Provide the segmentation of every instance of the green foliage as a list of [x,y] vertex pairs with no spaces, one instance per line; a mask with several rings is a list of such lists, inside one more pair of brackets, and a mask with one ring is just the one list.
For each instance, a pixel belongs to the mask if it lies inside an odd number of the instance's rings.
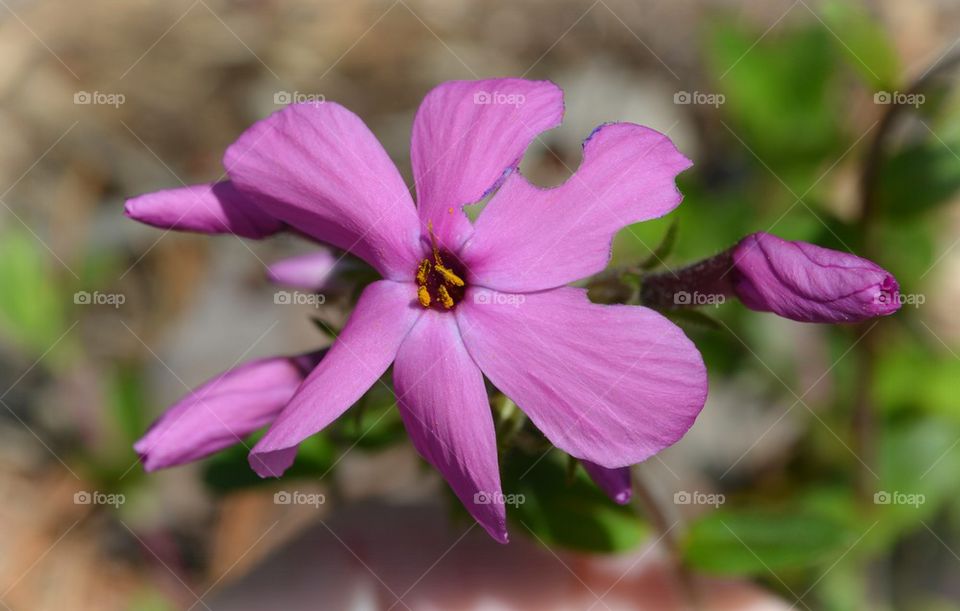
[[362,449],[373,450],[393,444],[406,438],[405,429],[395,404],[395,397],[386,376],[372,386],[355,406],[334,423],[331,432],[332,438],[345,447],[357,447]]
[[836,558],[844,551],[851,541],[847,530],[842,523],[831,516],[785,508],[781,511],[768,511],[725,509],[709,513],[692,524],[684,540],[684,556],[691,566],[706,572],[729,575],[768,575],[779,571],[804,568],[817,565]]
[[926,213],[947,202],[960,188],[960,159],[955,151],[960,151],[960,140],[945,142],[932,137],[930,139],[913,144],[895,153],[886,163],[880,177],[879,199],[884,211],[896,220]]
[[815,163],[838,146],[840,139],[836,109],[837,95],[835,88],[836,60],[830,40],[832,36],[824,28],[813,25],[802,29],[780,30],[758,40],[758,32],[745,30],[722,20],[710,32],[706,58],[717,85],[727,97],[721,111],[731,117],[734,140],[741,139],[757,156],[799,189],[807,188],[791,180],[792,171],[797,164]]
[[[256,436],[243,443],[233,446],[209,458],[204,464],[204,481],[209,488],[221,494],[236,490],[269,483],[270,479],[261,478],[253,471],[248,462],[249,449],[255,444]],[[299,446],[296,459],[283,477],[295,478],[299,477],[316,479],[329,473],[335,464],[337,453],[334,446],[323,433],[306,438]]]
[[546,456],[513,451],[503,458],[502,484],[505,495],[522,495],[523,502],[508,508],[508,517],[524,532],[530,531],[543,544],[591,552],[614,552],[628,550],[638,545],[649,532],[645,523],[631,507],[616,504],[594,485],[582,470],[576,470],[571,476],[559,452],[552,451]]
[[873,391],[879,409],[900,419],[905,415],[938,416],[960,426],[960,402],[957,397],[957,382],[960,378],[960,362],[951,355],[936,356],[920,345],[902,339],[898,349],[883,352],[878,361],[877,381]]
[[59,288],[63,286],[51,267],[50,259],[41,243],[26,231],[12,227],[0,234],[0,328],[0,332],[37,356],[50,348],[67,328],[64,311],[66,305],[73,298]]
[[139,367],[129,364],[121,364],[116,367],[108,381],[109,385],[108,392],[109,405],[114,418],[125,444],[131,444],[143,435],[147,427],[143,406],[148,403],[144,386],[144,381]]
[[640,264],[640,268],[644,270],[651,270],[663,265],[665,259],[669,257],[673,250],[677,242],[678,224],[676,217],[674,217],[659,245],[652,251],[649,257]]
[[868,14],[863,5],[856,1],[840,0],[832,0],[819,7],[819,13],[827,29],[833,34],[833,41],[845,56],[850,64],[873,88],[888,91],[898,86],[900,67],[898,58],[889,36],[878,21]]
[[678,325],[685,329],[690,328],[705,330],[720,331],[723,327],[718,321],[709,314],[699,310],[687,309],[681,309],[663,313],[671,320]]
[[177,608],[174,603],[167,598],[163,593],[149,588],[144,588],[142,591],[137,593],[130,602],[130,611],[171,611]]
[[881,529],[893,536],[901,536],[906,529],[922,527],[922,522],[931,520],[944,503],[954,498],[960,489],[960,480],[956,477],[960,469],[960,448],[955,444],[960,437],[960,425],[947,426],[933,418],[910,422],[900,422],[887,428],[881,441],[878,472],[877,508],[881,518]]

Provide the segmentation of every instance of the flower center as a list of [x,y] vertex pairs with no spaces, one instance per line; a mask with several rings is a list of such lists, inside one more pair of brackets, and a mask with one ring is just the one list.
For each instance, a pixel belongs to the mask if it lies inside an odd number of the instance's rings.
[[463,297],[466,289],[464,268],[454,255],[444,250],[440,249],[434,244],[432,251],[432,257],[421,259],[416,272],[417,292],[418,300],[423,307],[447,310],[453,309]]

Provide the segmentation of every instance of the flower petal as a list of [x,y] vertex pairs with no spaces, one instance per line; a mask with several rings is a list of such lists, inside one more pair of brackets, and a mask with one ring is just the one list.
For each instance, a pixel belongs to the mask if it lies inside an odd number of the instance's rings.
[[268,266],[267,274],[269,280],[275,284],[308,290],[317,290],[324,286],[331,275],[338,260],[328,249],[323,249],[281,260]]
[[291,105],[250,127],[226,152],[224,163],[233,182],[244,192],[258,197],[266,211],[313,237],[353,253],[372,265],[386,277],[393,279],[412,279],[420,249],[417,216],[408,190],[396,168],[378,141],[358,117],[338,104],[326,102]]
[[617,503],[622,505],[628,503],[632,496],[632,490],[630,468],[626,467],[612,469],[608,469],[587,461],[580,461],[586,472],[598,487]]
[[675,184],[676,175],[691,165],[666,136],[648,128],[628,123],[602,125],[584,142],[583,159],[579,168],[564,184],[554,188],[543,189],[531,184],[519,173],[511,175],[483,211],[475,224],[473,236],[464,246],[461,256],[475,283],[502,291],[528,292],[557,287],[602,271],[609,260],[613,235],[626,225],[664,215],[677,207],[682,197]]
[[132,219],[158,228],[214,234],[230,233],[243,237],[259,239],[276,233],[284,228],[284,223],[261,209],[255,199],[239,193],[231,182],[223,181],[155,192],[128,199],[125,205],[125,214]]
[[140,456],[147,472],[193,461],[240,442],[246,436],[269,423],[283,409],[305,377],[321,359],[325,350],[295,357],[278,357],[255,360],[220,374],[193,391],[163,413],[144,436],[134,444],[134,449]]
[[516,79],[490,79],[473,81],[454,81],[443,83],[428,93],[416,114],[411,137],[411,159],[416,188],[420,218],[424,225],[432,221],[436,238],[450,250],[454,250],[471,234],[471,225],[462,207],[477,202],[501,183],[506,172],[517,167],[527,147],[537,135],[560,124],[563,114],[563,93],[551,82]]
[[265,435],[252,450],[249,457],[250,466],[262,477],[281,475],[293,462],[297,446],[302,440],[327,426],[360,398],[390,366],[402,341],[423,311],[415,299],[416,292],[413,284],[381,280],[369,285],[362,294],[346,325],[321,362],[307,378]]
[[697,349],[676,325],[652,310],[637,306],[591,304],[582,289],[562,288],[531,294],[505,294],[472,288],[455,310],[467,350],[491,382],[513,400],[554,445],[573,456],[611,469],[639,463],[680,439],[693,423],[705,402],[707,386],[705,366]]
[[862,321],[873,317],[891,314],[900,308],[899,287],[894,277],[875,263],[848,253],[828,249],[804,242],[789,242],[767,233],[755,233],[744,238],[734,249],[733,285],[738,298],[750,309],[773,312],[786,318],[803,322],[841,323]]
[[464,347],[455,318],[448,314],[430,310],[424,314],[404,341],[397,355],[393,376],[400,412],[408,432],[419,453],[443,475],[466,508],[494,539],[502,543],[507,543],[506,516],[499,474],[495,433],[491,411],[481,372]]

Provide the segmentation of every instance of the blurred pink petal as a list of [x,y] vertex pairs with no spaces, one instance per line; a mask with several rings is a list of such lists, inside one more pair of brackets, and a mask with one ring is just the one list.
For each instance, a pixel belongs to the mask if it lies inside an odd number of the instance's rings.
[[239,193],[230,181],[158,191],[128,199],[125,205],[125,214],[132,219],[158,228],[214,234],[230,233],[243,237],[257,239],[266,237],[284,229],[284,223],[263,210],[253,198]]
[[279,285],[308,290],[317,290],[323,288],[333,271],[338,259],[327,249],[316,250],[316,251],[282,260],[269,265],[267,273],[270,281]]
[[271,422],[287,403],[306,376],[320,360],[324,351],[294,357],[275,357],[251,361],[221,374],[196,389],[164,412],[145,435],[134,446],[147,472],[196,460],[242,441],[245,437]]

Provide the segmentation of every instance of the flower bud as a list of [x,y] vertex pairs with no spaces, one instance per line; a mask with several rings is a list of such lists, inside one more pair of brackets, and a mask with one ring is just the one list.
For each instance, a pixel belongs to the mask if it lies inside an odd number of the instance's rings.
[[849,254],[802,242],[787,241],[763,232],[749,235],[742,239],[733,250],[733,289],[738,298],[750,309],[775,313],[783,317],[802,322],[838,323],[853,323],[895,312],[900,306],[898,283],[892,275],[871,261]]

